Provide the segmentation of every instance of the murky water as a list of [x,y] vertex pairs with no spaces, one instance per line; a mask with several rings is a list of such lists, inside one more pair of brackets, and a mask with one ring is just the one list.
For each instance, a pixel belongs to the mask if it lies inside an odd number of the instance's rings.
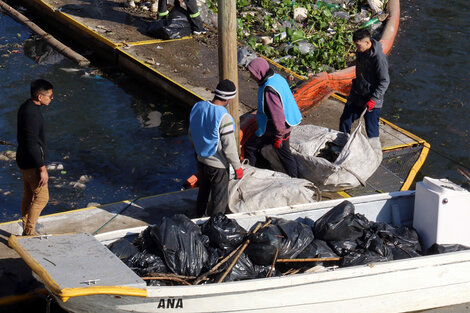
[[[54,83],[54,99],[49,107],[43,111],[46,124],[46,133],[50,155],[49,161],[63,164],[64,170],[50,170],[50,201],[43,214],[84,207],[91,202],[103,204],[143,196],[178,190],[186,178],[192,174],[196,166],[187,133],[186,119],[188,114],[165,97],[152,93],[118,73],[110,74],[112,80],[88,73],[93,69],[79,70],[71,61],[65,60],[53,65],[40,65],[23,54],[22,43],[30,34],[27,28],[0,14],[0,56],[0,89],[2,93],[0,100],[0,140],[16,143],[16,117],[18,106],[28,98],[30,81],[42,77]],[[15,162],[0,161],[0,222],[19,218],[19,206],[22,195],[22,181]],[[0,145],[0,152],[15,150],[15,147]],[[84,185],[77,184],[81,177]]]
[[[21,44],[29,35],[29,31],[6,16],[0,15],[0,55],[13,51],[8,57],[0,57],[0,86],[2,93],[0,100],[0,139],[16,143],[16,112],[19,105],[28,97],[30,81],[38,77],[49,79],[55,86],[55,99],[45,113],[50,161],[63,163],[64,171],[51,171],[51,200],[44,213],[49,213],[86,206],[90,202],[106,203],[179,189],[184,179],[193,172],[195,167],[190,144],[187,138],[185,121],[187,113],[177,109],[171,100],[151,93],[118,75],[113,75],[112,80],[73,70],[74,64],[66,60],[54,65],[38,65],[31,59],[26,57],[15,44]],[[421,173],[435,177],[448,177],[457,182],[463,182],[463,178],[457,173],[456,168],[470,165],[468,158],[470,150],[469,124],[470,120],[470,64],[467,59],[470,48],[470,2],[463,0],[435,1],[421,1],[401,0],[402,17],[399,33],[390,57],[391,82],[383,112],[384,117],[430,142],[432,149]],[[16,163],[0,161],[0,222],[17,218],[22,187]],[[92,176],[84,189],[73,186],[84,175]],[[0,146],[0,153],[12,147]]]
[[470,64],[469,60],[470,46],[470,2],[465,0],[431,1],[421,1],[401,0],[402,16],[399,34],[389,58],[391,77],[391,82],[384,107],[384,117],[428,141],[431,145],[431,151],[422,169],[421,174],[436,177],[448,177],[456,182],[463,182],[463,177],[455,170],[463,165],[470,169]]

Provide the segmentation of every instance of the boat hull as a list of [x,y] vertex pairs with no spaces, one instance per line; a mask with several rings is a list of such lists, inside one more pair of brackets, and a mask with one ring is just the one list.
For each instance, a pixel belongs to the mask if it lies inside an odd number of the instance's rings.
[[198,286],[168,287],[148,287],[148,298],[106,295],[97,295],[72,298],[66,302],[58,301],[65,310],[82,313],[89,312],[99,313],[104,312],[348,312],[352,313],[377,312],[407,312],[457,304],[470,301],[470,251],[463,251],[454,253],[348,268],[338,269],[331,272],[298,275],[229,283]]
[[[238,312],[369,312],[407,312],[470,302],[470,250],[343,268],[337,268],[330,271],[242,281],[192,286],[173,286],[147,287],[147,297],[100,295],[74,297],[65,302],[58,299],[59,304],[67,311],[80,313],[91,312]],[[413,192],[398,192],[394,193],[357,197],[348,199],[354,204],[356,213],[361,213],[370,220],[387,222],[396,226],[412,224],[415,197]],[[257,212],[233,214],[228,216],[235,219],[239,224],[247,229],[257,221],[263,220],[266,215],[291,219],[306,217],[316,220],[343,200],[332,200],[324,202],[272,209]],[[98,240],[105,244],[127,235],[137,234],[146,227],[140,227],[96,235]],[[204,218],[194,221],[202,222]]]

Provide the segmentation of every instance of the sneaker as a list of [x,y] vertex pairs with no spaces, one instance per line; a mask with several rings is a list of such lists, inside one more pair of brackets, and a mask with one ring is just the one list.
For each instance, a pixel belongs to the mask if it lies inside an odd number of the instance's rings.
[[193,35],[202,35],[207,33],[207,30],[204,28],[195,30],[192,31]]
[[22,236],[36,236],[40,235],[36,232],[34,232],[30,234],[28,234],[24,231],[23,230]]

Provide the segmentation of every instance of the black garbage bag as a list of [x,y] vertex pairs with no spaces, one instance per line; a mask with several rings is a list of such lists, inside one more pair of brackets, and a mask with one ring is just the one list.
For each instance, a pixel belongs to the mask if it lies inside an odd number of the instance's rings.
[[137,238],[133,241],[133,245],[137,247],[139,251],[153,254],[163,257],[163,256],[160,251],[156,241],[153,239],[151,235],[152,229],[156,227],[157,226],[149,226],[140,233]]
[[360,248],[374,252],[381,256],[385,257],[389,260],[393,259],[392,247],[391,247],[382,239],[378,233],[371,230],[366,230],[362,239],[358,239]]
[[205,244],[208,240],[207,236],[202,235],[201,229],[185,215],[181,214],[177,214],[170,217],[163,217],[162,222],[159,227],[156,227],[151,230],[151,235],[156,242],[164,257],[166,264],[171,271],[176,274],[188,276],[198,276],[209,257]]
[[282,239],[281,249],[279,251],[278,258],[282,259],[295,258],[314,240],[314,236],[310,226],[301,223],[293,220],[288,220],[277,218],[273,220],[273,225],[276,225],[280,230],[283,238]]
[[208,248],[207,246],[208,258],[206,262],[203,266],[203,272],[206,272],[213,268],[219,261],[222,256],[223,258],[223,255],[220,255],[219,250],[219,249],[212,247],[209,246]]
[[315,230],[314,232],[315,238],[321,239],[327,241],[335,241],[354,240],[362,236],[364,229],[369,228],[369,221],[362,215],[358,214],[354,214],[354,204],[346,200],[333,208],[321,217],[315,222]]
[[376,262],[381,262],[388,261],[388,259],[372,251],[366,250],[362,250],[358,249],[358,250],[352,252],[342,257],[341,261],[340,262],[340,267],[346,267],[359,265],[363,265]]
[[260,265],[270,265],[274,260],[276,253],[276,251],[280,251],[282,244],[283,236],[279,228],[275,225],[271,224],[263,228],[262,228],[255,234],[250,235],[250,244],[247,246],[246,253],[249,257],[253,263]]
[[[327,242],[318,239],[314,239],[311,243],[296,256],[295,259],[325,258],[338,257],[328,245]],[[286,271],[293,268],[305,268],[306,266],[311,267],[323,264],[323,262],[300,262],[290,263],[277,263],[276,265],[278,270],[285,272]]]
[[25,55],[29,57],[38,63],[46,65],[51,64],[55,64],[59,63],[65,59],[65,58],[62,54],[51,47],[48,43],[46,39],[41,36],[37,35],[32,35],[27,39],[26,39],[23,45]]
[[130,242],[128,240],[121,238],[107,246],[109,250],[113,252],[117,257],[124,261],[128,258],[138,253],[139,249]]
[[129,267],[140,276],[147,276],[153,273],[167,273],[168,269],[161,257],[155,255],[150,253],[143,252],[139,252],[126,259],[125,263]]
[[[264,278],[268,277],[268,276],[271,271],[272,265],[260,265],[254,264],[255,272],[257,273],[257,277],[255,278]],[[276,267],[275,265],[272,271],[271,276],[272,277],[277,276],[281,276],[282,274]]]
[[191,34],[191,25],[189,21],[189,16],[186,10],[179,6],[175,6],[170,12],[166,19],[162,19],[155,21],[151,24],[147,30],[148,35],[152,36],[156,38],[168,40],[169,39],[177,39]]
[[419,241],[419,237],[416,230],[405,226],[398,228],[383,222],[379,222],[375,223],[371,223],[371,230],[375,232],[391,250],[394,260],[414,257],[422,255],[422,249]]
[[439,244],[435,243],[426,251],[426,255],[442,254],[443,253],[454,252],[459,251],[466,250],[470,249],[470,247],[458,244]]
[[346,241],[328,241],[327,243],[330,248],[338,255],[343,256],[355,250],[357,246],[357,245],[356,241],[344,240]]
[[327,242],[318,239],[314,239],[307,248],[306,248],[296,257],[299,258],[323,258],[338,257],[338,255],[328,246]]
[[422,254],[417,252],[417,251],[411,249],[396,247],[398,246],[393,246],[389,244],[387,244],[391,251],[393,256],[393,260],[397,260],[422,256]]
[[234,220],[228,218],[222,213],[218,214],[210,217],[201,227],[202,233],[208,237],[210,241],[210,245],[221,250],[223,256],[227,255],[239,246],[245,239],[247,234],[246,230],[242,227]]
[[304,218],[297,218],[296,221],[309,226],[311,228],[312,232],[313,232],[315,225],[314,219],[313,221],[312,219],[307,217],[302,217]]
[[[245,253],[242,253],[228,275],[224,278],[223,282],[232,281],[237,281],[251,279],[258,277],[258,273],[255,269],[254,265]],[[236,254],[224,264],[225,269],[228,268],[234,259]],[[216,278],[216,281],[218,281],[225,271],[225,270]]]

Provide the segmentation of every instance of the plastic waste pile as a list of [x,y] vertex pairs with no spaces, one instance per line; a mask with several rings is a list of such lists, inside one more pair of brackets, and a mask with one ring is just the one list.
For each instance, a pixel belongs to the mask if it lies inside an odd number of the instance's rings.
[[[344,201],[315,221],[308,218],[293,220],[278,218],[267,218],[265,222],[257,222],[248,232],[235,221],[222,214],[213,216],[199,226],[183,215],[164,217],[160,225],[148,226],[132,243],[125,239],[120,239],[109,245],[109,249],[141,277],[145,277],[150,285],[196,284],[223,281],[233,281],[284,275],[294,272],[304,272],[316,267],[323,266],[323,270],[339,267],[345,267],[415,257],[423,255],[417,232],[413,229],[405,226],[395,227],[383,222],[373,222],[355,212],[354,205],[348,201]],[[431,254],[455,251],[470,248],[457,245],[435,245],[426,253]],[[277,262],[290,259],[333,258],[338,259],[333,261]]]
[[[354,0],[318,0],[314,1],[300,0],[275,0],[262,2],[242,1],[237,1],[237,12],[238,38],[246,42],[247,46],[301,75],[308,76],[323,71],[329,72],[344,68],[353,61],[354,53],[352,42],[351,33],[360,28],[369,28],[376,38],[380,36],[383,23],[388,15],[383,12],[388,2],[381,0],[370,0],[366,1]],[[204,14],[203,21],[208,25],[214,25],[214,21],[217,10],[217,0],[206,0],[202,10],[213,13]]]

